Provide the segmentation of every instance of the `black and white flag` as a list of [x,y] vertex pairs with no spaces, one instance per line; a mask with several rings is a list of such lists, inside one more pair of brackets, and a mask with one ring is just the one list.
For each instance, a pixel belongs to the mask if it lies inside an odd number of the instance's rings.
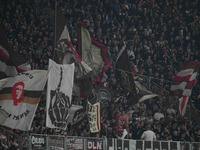
[[10,45],[8,41],[8,39],[4,28],[1,24],[0,27],[0,34],[1,32],[0,41],[0,79],[4,79],[3,78],[16,76],[18,73],[27,71],[31,69],[30,65],[26,63],[26,60],[15,51],[13,49]]
[[74,78],[74,64],[68,64],[62,65],[56,64],[53,60],[49,60],[49,74],[48,78],[47,97],[46,117],[46,127],[53,128],[55,128],[66,129],[67,125],[67,121],[69,114],[69,110],[71,106],[72,88],[73,88]]

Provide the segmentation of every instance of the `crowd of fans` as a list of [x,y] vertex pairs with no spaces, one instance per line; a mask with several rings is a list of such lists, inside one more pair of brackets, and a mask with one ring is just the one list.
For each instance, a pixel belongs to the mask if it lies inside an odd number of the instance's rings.
[[[199,121],[195,118],[188,115],[186,119],[180,119],[177,105],[176,104],[177,100],[170,97],[165,91],[169,91],[172,79],[177,72],[181,64],[188,60],[195,60],[199,61],[200,37],[200,1],[196,0],[173,0],[175,1],[149,0],[85,0],[81,1],[77,0],[58,0],[58,4],[63,11],[67,21],[66,23],[75,49],[78,47],[78,28],[79,20],[83,21],[86,25],[93,38],[106,46],[107,50],[107,56],[112,66],[106,72],[108,77],[106,81],[108,85],[111,89],[120,92],[119,96],[123,95],[124,88],[116,76],[115,64],[122,42],[126,42],[130,62],[133,67],[137,68],[137,73],[143,80],[143,85],[152,91],[157,93],[163,90],[165,94],[159,99],[151,99],[142,103],[138,106],[131,106],[127,105],[127,100],[125,95],[120,101],[120,105],[116,106],[113,102],[109,104],[101,115],[101,131],[94,136],[101,137],[117,138],[121,135],[115,132],[116,116],[119,113],[129,113],[130,117],[129,126],[129,132],[126,138],[133,139],[140,139],[146,125],[150,125],[152,130],[156,133],[156,140],[200,142],[200,130]],[[48,60],[53,57],[54,29],[55,2],[51,0],[40,0],[34,1],[28,0],[22,1],[9,0],[0,2],[0,10],[1,14],[0,21],[5,27],[9,41],[14,50],[24,57],[31,66],[31,69],[48,69]],[[76,128],[68,127],[67,131],[61,132],[54,129],[45,129],[45,122],[44,112],[45,104],[45,96],[43,96],[36,112],[35,118],[32,124],[32,130],[28,133],[36,133],[59,134],[78,136],[91,136],[88,120],[86,119],[79,124]],[[196,102],[200,98],[199,79],[192,91],[191,102]],[[8,135],[14,133],[20,136],[23,131],[11,130]],[[83,99],[78,99],[76,96],[76,100],[71,102],[77,104],[82,104]],[[151,85],[156,84],[159,88]]]

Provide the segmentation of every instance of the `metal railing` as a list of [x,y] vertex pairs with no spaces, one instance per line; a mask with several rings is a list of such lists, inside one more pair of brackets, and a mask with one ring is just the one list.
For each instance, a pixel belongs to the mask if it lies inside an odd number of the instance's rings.
[[37,134],[31,134],[29,137],[29,150],[42,150],[46,149],[47,150],[200,150],[200,143],[196,142],[191,142],[171,141],[147,141],[139,140],[125,139],[103,138],[88,137],[66,136],[53,135]]

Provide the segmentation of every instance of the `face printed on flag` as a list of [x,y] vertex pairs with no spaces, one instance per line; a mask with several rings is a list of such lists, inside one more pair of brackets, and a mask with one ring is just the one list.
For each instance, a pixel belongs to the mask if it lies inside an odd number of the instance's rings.
[[18,104],[19,103],[20,103],[23,97],[24,93],[24,83],[22,82],[18,82],[13,86],[12,93],[13,103],[16,107]]
[[[33,70],[23,73],[19,73],[17,76],[0,80],[0,109],[4,111],[8,114],[8,115],[7,119],[3,122],[0,124],[14,129],[19,129],[25,131],[30,130],[31,124],[40,99],[41,94],[43,90],[46,80],[48,71],[44,70]],[[2,114],[0,114],[0,119],[2,116]]]
[[23,86],[22,85],[18,85],[16,89],[18,90],[16,90],[17,98],[18,100],[20,96],[21,98],[23,90]]

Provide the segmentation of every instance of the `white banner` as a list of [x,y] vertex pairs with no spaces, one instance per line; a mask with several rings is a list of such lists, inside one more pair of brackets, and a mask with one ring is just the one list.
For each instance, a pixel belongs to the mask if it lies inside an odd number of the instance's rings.
[[40,100],[40,97],[44,87],[47,78],[47,74],[48,72],[44,70],[33,70],[22,73],[19,73],[17,76],[13,77],[7,78],[0,80],[0,106],[1,112],[6,112],[4,113],[0,113],[0,118],[4,118],[6,120],[1,122],[1,125],[9,127],[14,129],[18,129],[26,131],[30,129],[35,112],[37,107]]
[[74,64],[67,64],[63,65],[57,64],[52,60],[49,60],[49,71],[48,82],[47,93],[46,112],[46,126],[50,128],[55,128],[66,129],[67,125],[67,121],[69,114],[69,110],[71,106],[71,101],[72,91],[74,80]]
[[100,102],[94,103],[96,104],[90,104],[92,103],[88,102],[88,107],[89,105],[88,111],[88,115],[90,127],[90,131],[93,133],[101,131],[100,130]]

